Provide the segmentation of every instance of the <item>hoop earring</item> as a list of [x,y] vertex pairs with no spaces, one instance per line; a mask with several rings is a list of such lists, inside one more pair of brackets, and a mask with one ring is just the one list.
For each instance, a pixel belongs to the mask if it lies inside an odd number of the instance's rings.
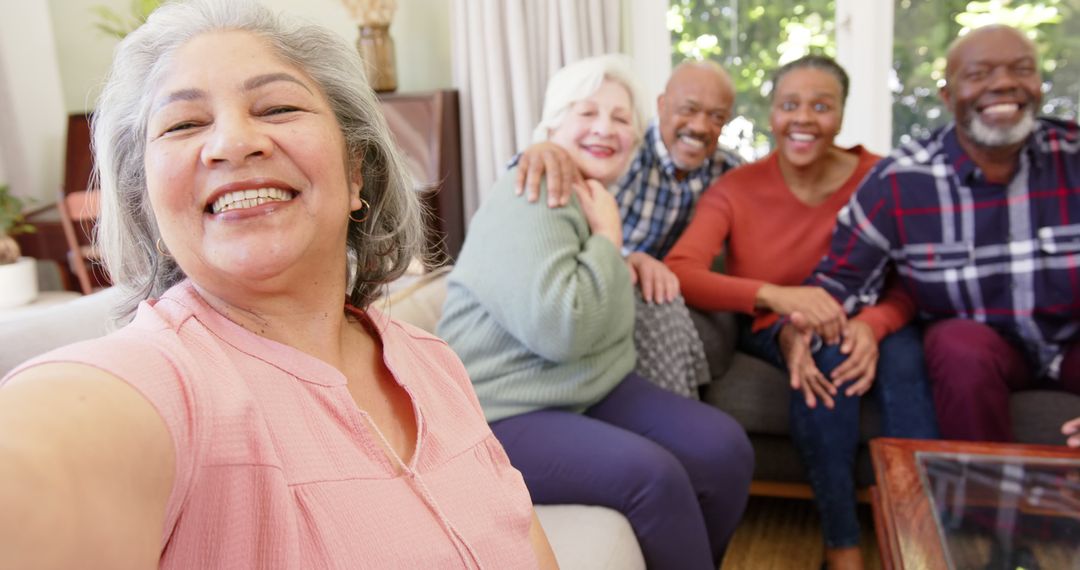
[[351,221],[355,223],[363,223],[368,217],[370,213],[371,208],[369,203],[361,197],[360,199],[361,203],[361,207],[358,211],[362,211],[363,213],[362,217],[356,218],[352,212],[348,216]]
[[164,257],[168,257],[171,258],[172,256],[165,250],[162,239],[159,237],[155,242],[155,248],[160,255]]

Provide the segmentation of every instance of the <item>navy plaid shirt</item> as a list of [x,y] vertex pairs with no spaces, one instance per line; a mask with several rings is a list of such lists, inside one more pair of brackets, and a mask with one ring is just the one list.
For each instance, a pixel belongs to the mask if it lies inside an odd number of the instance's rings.
[[644,140],[628,171],[619,182],[616,197],[623,224],[624,256],[638,250],[661,260],[673,246],[687,226],[697,202],[702,194],[719,176],[743,162],[736,154],[718,145],[713,155],[697,169],[688,173],[682,181],[676,178],[676,168],[658,131],[658,123],[654,119],[645,132]]
[[851,312],[877,301],[887,269],[894,266],[924,320],[966,318],[987,324],[1022,348],[1039,373],[1056,379],[1064,345],[1077,338],[1080,322],[1080,151],[1077,124],[1041,118],[1021,153],[1017,172],[1009,184],[990,184],[959,145],[953,124],[938,130],[928,139],[903,146],[875,166],[847,206],[841,210],[831,248],[808,281],[826,288]]

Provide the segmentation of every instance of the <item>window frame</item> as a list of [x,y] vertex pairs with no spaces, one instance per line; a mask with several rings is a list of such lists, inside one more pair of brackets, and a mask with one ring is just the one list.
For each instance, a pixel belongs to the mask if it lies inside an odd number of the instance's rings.
[[836,28],[837,60],[848,72],[851,82],[851,90],[847,99],[844,124],[836,143],[842,146],[861,144],[869,150],[883,156],[892,150],[892,94],[889,87],[889,80],[892,69],[892,57],[894,33],[894,0],[836,0]]

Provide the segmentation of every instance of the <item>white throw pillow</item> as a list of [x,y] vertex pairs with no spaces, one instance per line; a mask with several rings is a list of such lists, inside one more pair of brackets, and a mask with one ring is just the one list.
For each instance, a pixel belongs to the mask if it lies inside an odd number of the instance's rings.
[[453,267],[445,266],[419,276],[407,275],[391,285],[389,294],[376,300],[373,305],[393,318],[406,322],[433,334],[440,317],[443,303],[446,296],[446,276]]

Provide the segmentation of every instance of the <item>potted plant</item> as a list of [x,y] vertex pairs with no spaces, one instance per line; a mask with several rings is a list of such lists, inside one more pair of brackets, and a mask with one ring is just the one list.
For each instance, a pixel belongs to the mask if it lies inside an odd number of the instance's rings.
[[23,233],[31,233],[36,229],[23,218],[23,201],[12,194],[7,185],[0,185],[0,309],[18,306],[33,300],[37,296],[38,288],[35,259],[20,256],[20,248],[13,236]]

